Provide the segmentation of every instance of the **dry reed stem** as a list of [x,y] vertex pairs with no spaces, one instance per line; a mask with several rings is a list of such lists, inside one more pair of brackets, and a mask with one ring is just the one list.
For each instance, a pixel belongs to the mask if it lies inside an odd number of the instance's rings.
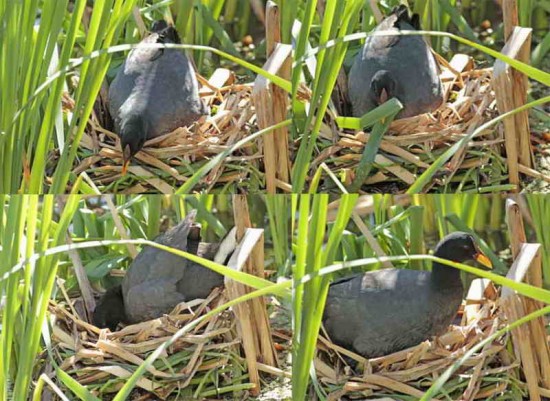
[[[506,218],[511,240],[512,256],[517,260],[522,252],[532,251],[527,256],[529,257],[527,261],[515,269],[511,269],[509,273],[515,280],[524,281],[540,288],[542,287],[542,271],[540,245],[536,244],[526,244],[526,236],[520,206],[511,199],[507,199],[506,204]],[[534,357],[536,361],[536,376],[538,383],[546,387],[550,387],[550,347],[546,338],[546,323],[543,316],[528,323],[530,334],[529,342],[531,346],[535,351]],[[522,305],[517,307],[521,311],[522,307],[526,313],[531,313],[541,308],[543,303],[524,297],[518,297],[518,301],[521,300]],[[531,388],[535,387],[531,382]],[[512,310],[512,315],[516,310]]]
[[[520,181],[518,163],[530,168],[532,164],[532,158],[528,115],[528,111],[524,112],[508,117],[503,121],[504,129],[507,161],[511,183],[519,186]],[[525,104],[527,99],[527,77],[514,70],[507,64],[500,60],[496,60],[493,71],[493,78],[498,108],[501,114],[512,110]],[[514,27],[513,31],[502,50],[503,54],[523,62],[529,62],[531,34],[532,29],[526,28]]]
[[[265,278],[264,263],[265,259],[264,254],[264,239],[263,230],[252,228],[248,207],[248,198],[244,195],[234,195],[233,202],[235,225],[237,229],[237,240],[243,242],[243,245],[250,242],[251,246],[250,254],[244,266],[244,271],[257,277]],[[253,325],[255,329],[256,339],[255,343],[258,357],[258,362],[277,367],[278,365],[276,353],[271,334],[271,329],[266,304],[265,298],[261,297],[250,301],[252,312]],[[245,290],[250,293],[250,288]]]
[[[260,393],[261,385],[257,363],[259,361],[276,366],[275,350],[271,337],[271,331],[264,298],[256,298],[234,306],[233,310],[237,318],[237,327],[239,335],[242,339],[243,348],[251,381],[255,385],[251,390],[251,394],[256,396]],[[237,271],[243,271],[263,278],[264,249],[263,230],[250,228],[251,224],[248,210],[247,197],[237,194],[233,199],[236,239],[239,244],[228,263],[227,266]],[[250,292],[246,286],[226,277],[225,282],[226,291],[230,300],[238,298]]]

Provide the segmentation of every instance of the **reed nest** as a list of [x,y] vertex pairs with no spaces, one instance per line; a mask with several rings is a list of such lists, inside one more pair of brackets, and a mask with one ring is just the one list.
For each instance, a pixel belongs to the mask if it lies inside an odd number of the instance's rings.
[[[188,127],[181,127],[168,134],[147,141],[142,151],[138,153],[129,168],[129,172],[125,177],[121,176],[122,155],[118,136],[104,127],[109,121],[106,103],[106,91],[99,97],[97,106],[80,143],[81,149],[81,158],[72,170],[76,175],[85,171],[95,185],[105,190],[129,194],[154,192],[167,194],[172,193],[180,186],[199,168],[215,156],[223,152],[255,130],[255,114],[250,100],[252,84],[239,84],[231,71],[219,68],[208,81],[199,75],[201,99],[212,109],[211,115]],[[247,189],[253,192],[255,186],[260,188],[259,160],[262,154],[254,142],[241,148],[226,158],[206,175],[200,183],[203,188],[209,190],[216,186],[221,187],[235,182],[239,183],[246,182]]]
[[[506,325],[507,320],[499,299],[493,295],[493,299],[465,300],[458,316],[460,323],[450,326],[447,332],[441,336],[432,340],[428,340],[418,345],[389,355],[368,360],[332,343],[324,337],[320,337],[319,354],[315,361],[319,379],[329,395],[327,401],[362,399],[391,400],[418,399],[422,397],[427,389],[452,365],[460,359],[473,347]],[[456,400],[495,399],[494,397],[505,395],[502,399],[520,399],[528,396],[527,386],[523,381],[523,375],[520,362],[512,347],[508,347],[509,334],[487,344],[478,352],[467,358],[446,383],[438,400]]]
[[[440,76],[444,87],[444,102],[435,112],[393,121],[384,136],[374,163],[373,173],[365,180],[362,189],[369,192],[386,192],[399,193],[405,190],[446,150],[485,123],[497,116],[495,95],[492,86],[492,68],[476,69],[472,60],[466,55],[458,55],[449,63],[439,56],[442,67]],[[504,138],[501,130],[492,128],[481,132],[459,150],[445,166],[434,177],[424,191],[447,185],[459,186],[463,189],[469,189],[475,186],[493,186],[507,183],[506,165],[501,156],[503,148]],[[327,124],[320,136],[333,143],[321,151],[315,158],[314,167],[324,163],[329,169],[340,177],[345,177],[344,185],[350,185],[354,178],[355,171],[369,138],[368,132],[337,129],[335,124]]]
[[[182,127],[148,142],[132,163],[127,176],[121,177],[121,152],[117,135],[105,128],[106,119],[101,117],[100,108],[106,115],[105,94],[99,97],[99,106],[90,120],[80,145],[81,151],[73,169],[74,174],[86,172],[95,185],[104,190],[126,193],[145,193],[150,192],[171,193],[207,162],[250,134],[258,131],[256,111],[251,96],[254,83],[239,83],[231,71],[220,68],[207,80],[199,76],[201,97],[212,109],[211,115],[189,127]],[[444,151],[483,124],[498,115],[494,92],[491,84],[492,68],[476,69],[471,58],[458,54],[449,63],[440,58],[442,66],[441,76],[445,93],[445,100],[442,106],[433,113],[394,121],[383,139],[374,163],[375,168],[364,183],[362,190],[400,193],[407,189]],[[451,185],[466,190],[507,184],[507,170],[505,161],[502,157],[504,137],[501,128],[491,128],[480,133],[458,152],[434,178],[425,191],[444,185]],[[322,164],[344,179],[344,184],[350,184],[369,136],[366,132],[340,129],[334,122],[332,107],[326,114],[311,166],[313,172]],[[244,191],[254,192],[266,187],[261,137],[259,142],[250,142],[226,157],[202,179],[198,189],[222,189],[232,185]],[[294,159],[297,147],[290,142],[290,159]],[[325,190],[334,186],[327,183]]]
[[[217,288],[204,300],[196,300],[180,304],[170,313],[154,320],[126,326],[112,334],[108,329],[99,329],[80,317],[85,315],[77,311],[82,308],[82,298],[67,299],[58,303],[51,301],[49,310],[54,319],[52,338],[56,350],[55,354],[60,367],[101,399],[108,399],[124,385],[125,381],[149,355],[182,327],[227,301],[226,292]],[[140,379],[132,395],[132,400],[214,399],[225,400],[250,399],[248,392],[253,386],[250,381],[235,318],[230,310],[204,320],[169,346]],[[262,377],[266,388],[274,385],[275,379],[284,380],[285,373],[280,369],[258,363],[258,369],[269,374]],[[275,328],[272,332],[278,343],[286,343],[288,335],[279,333]],[[288,348],[285,344],[281,344],[281,351]]]

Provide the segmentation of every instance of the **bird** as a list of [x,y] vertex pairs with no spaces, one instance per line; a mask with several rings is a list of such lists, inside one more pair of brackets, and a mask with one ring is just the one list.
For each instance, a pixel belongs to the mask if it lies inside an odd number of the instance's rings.
[[131,158],[142,149],[146,140],[168,133],[179,127],[190,125],[209,113],[209,109],[199,97],[198,84],[193,66],[187,56],[178,49],[163,49],[147,48],[146,45],[157,43],[181,43],[175,28],[161,19],[152,25],[152,33],[144,39],[130,53],[118,71],[109,88],[109,111],[114,121],[115,131],[120,137],[123,159],[122,175],[126,173]]
[[[459,270],[434,261],[431,271],[424,271],[390,268],[351,275],[335,281],[330,285],[323,316],[323,322],[326,332],[334,343],[368,358],[383,356],[414,346],[434,336],[442,334],[452,322],[462,301],[463,287]],[[444,237],[435,248],[435,256],[460,263],[470,260],[475,260],[487,268],[491,268],[491,262],[479,249],[473,237],[466,232],[454,232]]]
[[[395,118],[406,118],[433,111],[443,103],[443,90],[439,74],[439,65],[424,38],[418,35],[372,35],[367,37],[361,51],[357,55],[352,65],[348,79],[348,86],[349,98],[354,116],[360,117],[393,97],[397,98],[403,105],[403,109],[397,114]],[[411,18],[406,6],[402,5],[394,8],[391,14],[386,18],[374,29],[374,33],[385,31],[397,32],[402,31],[412,31],[420,29],[419,18],[416,13]]]
[[[132,263],[126,273],[121,284],[108,289],[98,303],[92,315],[92,321],[97,327],[108,328],[113,332],[119,323],[135,323],[153,319],[169,312],[179,303],[199,298],[206,298],[214,288],[223,285],[223,276],[203,266],[163,250],[149,246],[145,246]],[[200,256],[213,261],[220,246],[216,243],[202,243],[190,234],[197,211],[190,211],[184,220],[164,233],[155,238],[155,242]]]

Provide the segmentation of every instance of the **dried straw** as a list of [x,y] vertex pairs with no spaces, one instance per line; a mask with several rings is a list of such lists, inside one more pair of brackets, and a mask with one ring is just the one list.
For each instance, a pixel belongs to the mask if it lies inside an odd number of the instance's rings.
[[[71,299],[58,303],[51,301],[49,310],[54,319],[52,340],[56,347],[57,364],[101,399],[119,390],[123,383],[148,356],[153,351],[184,325],[227,301],[225,292],[216,288],[206,300],[197,300],[180,304],[169,314],[154,320],[126,326],[120,330],[112,333],[107,329],[100,329],[86,322],[77,312],[81,298]],[[149,394],[148,399],[172,399],[176,396],[185,397],[205,397],[209,395],[219,399],[223,393],[230,399],[244,399],[253,387],[249,379],[245,360],[242,351],[242,342],[236,327],[236,322],[232,311],[227,311],[202,322],[172,345],[138,382],[133,397]],[[268,375],[262,379],[288,377],[287,371],[261,363],[260,370]]]
[[[257,116],[265,114],[263,110],[256,110],[252,103],[253,83],[238,83],[230,70],[218,68],[209,80],[199,77],[201,97],[213,110],[213,114],[189,127],[181,127],[161,137],[148,141],[142,152],[138,153],[126,177],[121,176],[121,154],[118,136],[102,127],[96,115],[92,116],[80,145],[82,157],[72,169],[75,174],[86,172],[97,186],[104,190],[126,193],[171,193],[185,182],[202,165],[251,133],[258,131]],[[445,100],[443,105],[433,113],[394,121],[382,141],[372,174],[367,179],[362,189],[371,192],[403,192],[426,170],[441,153],[486,122],[498,115],[492,83],[492,68],[476,69],[470,56],[458,54],[449,63],[439,57],[442,64],[441,78],[444,86]],[[459,150],[425,190],[435,189],[439,186],[451,184],[455,187],[474,190],[484,186],[486,191],[493,187],[508,184],[506,161],[504,157],[504,138],[501,125],[480,133],[463,148]],[[334,111],[328,110],[320,134],[320,141],[313,154],[311,174],[321,165],[326,165],[334,175],[345,178],[343,184],[350,184],[369,137],[369,133],[338,129],[333,120]],[[205,189],[225,188],[229,185],[237,186],[242,191],[254,191],[266,186],[261,138],[259,143],[250,143],[226,158],[202,180],[200,186]],[[519,165],[521,172],[540,180],[550,179],[527,166]],[[288,182],[277,178],[276,185],[286,191],[292,190]],[[294,160],[297,147],[292,143],[288,144],[290,160]],[[309,88],[302,86],[300,91],[306,93]],[[308,102],[307,96],[300,101]]]

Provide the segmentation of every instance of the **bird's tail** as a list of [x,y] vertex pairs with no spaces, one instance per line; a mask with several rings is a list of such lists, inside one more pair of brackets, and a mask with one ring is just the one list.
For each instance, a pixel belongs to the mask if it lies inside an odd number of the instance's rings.
[[421,30],[419,16],[418,14],[409,15],[409,11],[406,5],[402,4],[396,7],[392,11],[397,17],[395,24],[396,27],[399,27],[401,22],[404,22],[412,26],[417,30]]

